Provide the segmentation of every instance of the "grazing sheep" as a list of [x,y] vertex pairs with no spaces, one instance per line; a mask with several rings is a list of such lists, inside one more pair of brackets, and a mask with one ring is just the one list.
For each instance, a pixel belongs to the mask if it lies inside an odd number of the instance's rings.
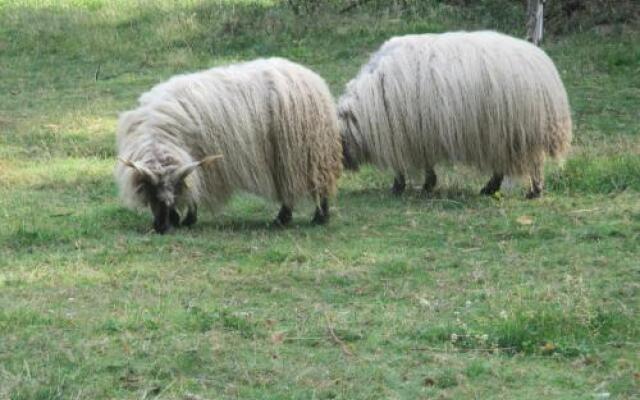
[[328,198],[334,194],[342,166],[342,152],[334,101],[325,82],[309,69],[283,59],[270,58],[175,77],[140,96],[138,108],[121,115],[117,134],[118,162],[115,173],[122,200],[130,207],[149,205],[154,217],[154,229],[160,233],[180,224],[181,213],[186,212],[182,225],[190,225],[196,222],[198,203],[216,211],[237,191],[244,191],[280,202],[282,206],[275,223],[285,225],[291,221],[293,207],[303,198],[308,196],[317,204],[313,223],[326,223],[329,217]]
[[409,35],[390,39],[374,54],[355,79],[348,83],[345,94],[340,98],[338,108],[343,146],[345,167],[353,169],[363,162],[370,162],[381,168],[392,168],[396,173],[393,191],[400,194],[404,190],[406,173],[410,171],[426,171],[424,190],[430,192],[436,184],[434,164],[445,160],[462,163],[493,174],[480,193],[491,195],[499,189],[504,175],[529,176],[532,182],[527,198],[540,197],[543,184],[543,166],[546,155],[558,159],[570,148],[572,124],[566,92],[554,64],[544,52],[528,42],[493,32],[454,32],[442,34]]

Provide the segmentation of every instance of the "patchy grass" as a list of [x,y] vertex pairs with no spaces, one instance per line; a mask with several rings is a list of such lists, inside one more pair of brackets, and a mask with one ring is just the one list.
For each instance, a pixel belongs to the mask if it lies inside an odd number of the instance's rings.
[[161,237],[150,232],[150,215],[123,210],[118,201],[112,178],[116,113],[131,107],[139,94],[173,74],[261,56],[278,55],[309,65],[326,78],[337,96],[371,51],[391,35],[489,27],[520,35],[521,7],[480,1],[473,12],[464,12],[453,2],[378,2],[343,13],[339,1],[295,13],[282,1],[167,2],[80,0],[48,1],[0,1],[0,209],[0,399],[137,398],[531,398],[636,398],[640,390],[639,296],[640,190],[640,55],[637,30],[624,26],[551,37],[544,47],[556,61],[569,91],[575,122],[575,148],[564,165],[548,165],[546,196],[538,201],[524,201],[522,184],[512,180],[495,199],[476,194],[486,177],[462,167],[438,166],[439,186],[434,196],[425,199],[418,191],[420,176],[401,199],[389,194],[391,175],[371,168],[345,175],[327,227],[310,226],[311,205],[296,211],[291,229],[275,230],[267,228],[278,207],[250,196],[238,196],[220,216],[205,215],[194,228]]

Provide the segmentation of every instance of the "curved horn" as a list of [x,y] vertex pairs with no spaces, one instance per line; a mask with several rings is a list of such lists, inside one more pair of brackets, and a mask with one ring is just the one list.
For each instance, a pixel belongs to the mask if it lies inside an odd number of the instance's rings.
[[199,161],[193,162],[183,166],[177,169],[174,173],[174,179],[177,181],[183,180],[199,166],[208,166],[212,164],[217,160],[224,157],[221,155],[213,155],[205,157]]
[[118,157],[119,160],[125,165],[132,168],[140,174],[143,175],[151,180],[153,184],[156,184],[158,180],[157,176],[154,173],[144,166],[136,162]]

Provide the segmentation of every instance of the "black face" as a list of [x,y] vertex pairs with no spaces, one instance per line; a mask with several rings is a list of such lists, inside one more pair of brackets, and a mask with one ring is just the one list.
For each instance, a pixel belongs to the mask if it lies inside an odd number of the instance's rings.
[[160,235],[166,232],[172,227],[178,227],[181,223],[178,211],[179,207],[187,208],[187,212],[182,224],[186,226],[192,226],[197,221],[197,208],[193,198],[189,197],[189,189],[185,180],[196,168],[209,165],[224,157],[219,154],[207,156],[199,160],[180,165],[173,158],[167,157],[159,162],[156,157],[155,162],[149,162],[157,167],[152,168],[142,163],[119,157],[120,162],[134,170],[133,183],[141,202],[149,205],[153,215],[153,227]]
[[169,215],[170,215],[170,210],[168,206],[157,201],[150,202],[150,207],[154,217],[153,224],[154,230],[158,233],[163,234],[167,232],[171,227]]
[[144,181],[140,187],[141,193],[150,207],[153,217],[153,228],[157,233],[164,234],[172,228],[180,226],[180,217],[176,209],[175,203],[174,199],[181,195],[185,187],[184,182],[181,181],[176,184],[170,184],[161,180],[155,185],[148,181]]
[[350,148],[346,141],[344,137],[342,137],[343,160],[343,165],[347,170],[351,170],[356,171],[360,168],[358,164],[353,157],[350,151]]
[[343,166],[348,170],[359,170],[359,163],[355,157],[352,150],[353,142],[346,137],[353,135],[353,131],[359,129],[357,120],[352,112],[348,110],[340,112],[339,116],[342,121],[343,127],[341,134],[341,138],[343,153]]

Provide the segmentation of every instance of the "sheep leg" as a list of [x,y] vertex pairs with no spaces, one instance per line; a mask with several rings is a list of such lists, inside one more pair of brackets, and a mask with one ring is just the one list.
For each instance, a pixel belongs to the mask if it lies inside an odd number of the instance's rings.
[[273,225],[282,227],[287,225],[291,222],[292,218],[292,208],[288,206],[283,204],[275,220],[273,221]]
[[197,207],[194,203],[188,207],[187,214],[182,223],[183,226],[189,227],[193,225],[197,222]]
[[325,224],[329,221],[329,210],[328,199],[325,197],[323,197],[320,202],[320,206],[316,208],[314,216],[311,223],[320,225]]
[[169,221],[171,225],[175,227],[179,227],[180,225],[180,216],[176,210],[174,209],[176,208],[171,208],[169,211]]
[[401,195],[405,190],[406,186],[406,182],[404,174],[400,172],[398,172],[394,178],[394,180],[392,188],[392,193],[397,196]]
[[425,182],[423,187],[423,191],[428,194],[432,192],[435,187],[437,183],[437,176],[433,167],[430,167],[426,169],[425,176]]
[[542,171],[542,167],[535,167],[533,172],[530,176],[531,184],[529,192],[525,195],[527,199],[532,199],[539,198],[542,193],[544,180]]
[[486,185],[482,188],[480,193],[483,195],[492,195],[498,191],[500,189],[504,175],[500,173],[494,173],[492,177]]

